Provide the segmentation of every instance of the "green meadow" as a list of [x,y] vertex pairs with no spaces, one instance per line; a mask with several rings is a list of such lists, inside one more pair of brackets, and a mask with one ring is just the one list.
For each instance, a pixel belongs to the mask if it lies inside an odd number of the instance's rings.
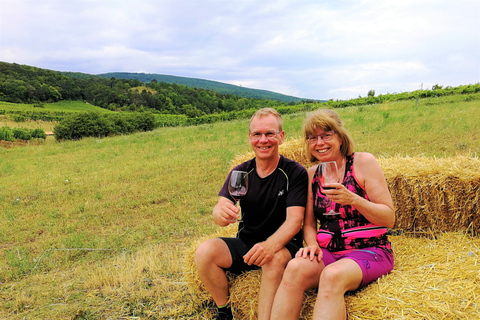
[[0,101],[0,110],[4,109],[12,111],[48,111],[71,112],[102,112],[111,113],[112,111],[92,105],[91,104],[79,101],[64,101],[53,103],[44,103],[42,108],[34,107],[34,104],[19,104]]
[[[39,144],[0,149],[0,319],[201,319],[204,307],[193,305],[182,274],[183,260],[195,240],[218,230],[210,215],[219,190],[235,157],[251,150],[247,141],[248,119],[197,126],[160,128],[150,132],[101,139],[89,138],[78,141],[57,142],[51,139]],[[336,109],[356,143],[356,151],[370,152],[378,157],[448,157],[459,155],[477,157],[480,152],[480,94],[473,94],[466,100],[463,95]],[[283,116],[286,139],[302,139],[302,126],[306,113]],[[3,115],[0,124],[37,127],[39,123],[14,123]],[[68,104],[47,104],[44,109],[63,111],[69,108]],[[75,111],[83,106],[87,111],[96,107],[83,103],[75,103]],[[0,103],[0,109],[22,107],[14,104]],[[40,125],[53,129],[54,122]]]

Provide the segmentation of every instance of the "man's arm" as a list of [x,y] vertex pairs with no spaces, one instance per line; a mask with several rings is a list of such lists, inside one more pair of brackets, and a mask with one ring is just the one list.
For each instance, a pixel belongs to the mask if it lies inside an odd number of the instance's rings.
[[286,221],[268,238],[265,241],[255,244],[244,257],[245,264],[262,266],[273,258],[275,253],[285,247],[286,244],[300,231],[304,218],[305,208],[300,206],[296,206],[292,207],[288,207]]

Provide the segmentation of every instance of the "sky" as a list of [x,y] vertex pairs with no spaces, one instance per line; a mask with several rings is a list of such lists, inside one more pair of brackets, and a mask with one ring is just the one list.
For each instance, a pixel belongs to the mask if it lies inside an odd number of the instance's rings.
[[96,74],[111,72],[130,72],[153,73],[213,80],[245,87],[266,90],[308,99],[348,99],[367,96],[368,91],[374,90],[376,94],[408,92],[430,88],[434,85],[453,86],[480,83],[480,0],[286,0],[282,1],[258,0],[0,0],[0,61],[27,65],[58,71],[68,71]]

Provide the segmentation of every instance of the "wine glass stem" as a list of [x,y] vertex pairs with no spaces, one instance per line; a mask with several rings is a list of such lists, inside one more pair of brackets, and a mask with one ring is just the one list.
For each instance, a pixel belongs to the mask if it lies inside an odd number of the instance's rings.
[[[239,201],[240,200],[236,201],[235,202],[235,206],[237,206],[237,203],[239,208],[240,208]],[[241,218],[237,219],[237,222],[243,222],[243,219],[240,217]]]

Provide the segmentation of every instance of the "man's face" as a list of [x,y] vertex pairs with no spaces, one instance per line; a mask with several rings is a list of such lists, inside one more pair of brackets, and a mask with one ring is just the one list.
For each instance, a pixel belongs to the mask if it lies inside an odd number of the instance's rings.
[[284,131],[280,131],[279,125],[277,119],[274,115],[265,115],[267,116],[255,117],[250,124],[249,141],[257,159],[264,160],[273,160],[277,158],[279,154],[279,145],[283,143],[284,135]]

